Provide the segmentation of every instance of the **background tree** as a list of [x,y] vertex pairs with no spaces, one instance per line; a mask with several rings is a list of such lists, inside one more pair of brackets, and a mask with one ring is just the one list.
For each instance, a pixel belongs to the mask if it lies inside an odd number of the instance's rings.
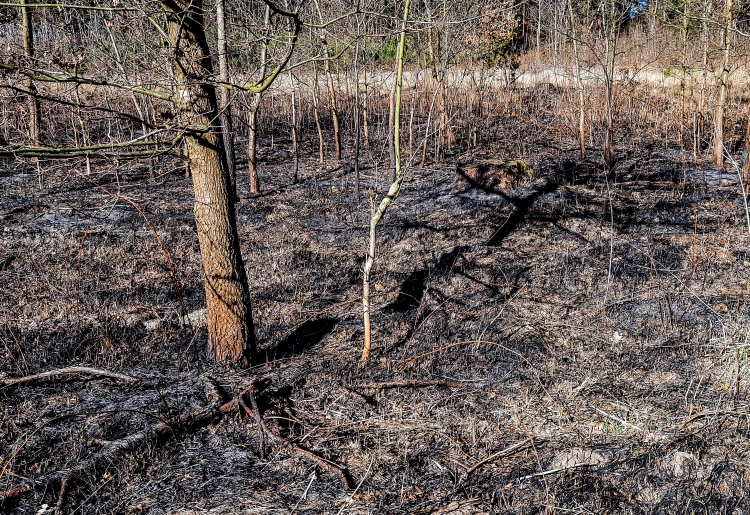
[[[28,120],[29,138],[32,144],[36,145],[40,144],[41,118],[40,105],[35,84],[32,78],[27,78],[25,86],[29,92],[28,97]],[[22,33],[24,55],[30,67],[33,63],[34,57],[34,27],[32,19],[31,9],[28,5],[28,0],[20,0],[21,5]]]
[[[262,100],[263,91],[252,93],[248,111],[248,162],[250,181],[250,189],[251,193],[260,193],[260,180],[258,168],[257,147],[259,116]],[[270,19],[271,12],[270,7],[266,5],[263,24],[263,36],[260,45],[259,59],[260,63],[260,69],[259,74],[262,78],[266,75],[268,59],[268,49],[270,41],[271,20]]]
[[714,141],[712,155],[713,162],[721,168],[724,164],[724,120],[730,71],[730,65],[732,45],[731,46],[733,27],[733,0],[725,0],[724,17],[721,30],[722,38],[722,65],[717,78],[718,86],[718,97],[715,108],[714,115]]

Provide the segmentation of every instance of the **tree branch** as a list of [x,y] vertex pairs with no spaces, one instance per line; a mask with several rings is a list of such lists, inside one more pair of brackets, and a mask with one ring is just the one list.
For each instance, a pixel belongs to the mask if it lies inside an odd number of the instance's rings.
[[0,71],[20,73],[33,80],[41,82],[64,83],[72,83],[82,85],[89,85],[110,87],[130,91],[162,100],[168,101],[172,101],[172,94],[162,93],[137,86],[133,86],[117,83],[102,79],[89,78],[57,71],[33,69],[22,68],[6,63],[0,63]]
[[22,384],[41,379],[44,379],[60,375],[77,374],[85,374],[89,375],[107,377],[131,383],[137,382],[137,379],[131,376],[100,369],[82,366],[73,366],[18,378],[8,378],[0,379],[0,387],[5,387]]

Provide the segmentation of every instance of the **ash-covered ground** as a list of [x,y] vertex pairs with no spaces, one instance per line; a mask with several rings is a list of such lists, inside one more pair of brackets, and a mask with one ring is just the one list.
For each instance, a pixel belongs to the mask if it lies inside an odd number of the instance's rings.
[[[356,196],[350,164],[324,166],[303,158],[299,184],[292,184],[289,145],[278,137],[263,150],[263,194],[252,197],[240,175],[239,229],[252,293],[257,335],[266,363],[247,370],[229,371],[205,358],[206,334],[200,323],[204,299],[190,183],[172,161],[157,162],[153,181],[148,163],[93,163],[90,175],[83,162],[39,162],[4,162],[0,171],[0,376],[3,380],[71,366],[87,366],[132,376],[136,383],[88,374],[68,374],[0,388],[0,492],[63,470],[74,470],[67,482],[52,481],[2,506],[9,513],[52,513],[57,503],[66,514],[331,513],[416,514],[545,513],[745,513],[749,512],[748,303],[750,288],[750,250],[745,205],[736,174],[717,171],[676,151],[639,143],[621,147],[618,169],[607,176],[595,163],[601,156],[578,162],[575,149],[553,149],[542,139],[515,149],[499,146],[459,158],[527,159],[536,176],[511,190],[473,188],[456,173],[457,156],[428,167],[408,166],[406,186],[381,224],[375,275],[373,356],[362,364],[361,284],[370,208],[369,189],[382,194],[388,167],[363,159],[361,194]],[[102,449],[163,423],[179,426],[182,415],[203,410],[243,390],[254,381],[262,385],[256,400],[267,430],[290,444],[282,446],[237,409],[204,426],[162,438],[146,433],[141,444],[88,467],[79,466]],[[303,453],[310,452],[344,470],[355,488],[345,489],[339,478]],[[182,317],[181,295],[192,322]]]

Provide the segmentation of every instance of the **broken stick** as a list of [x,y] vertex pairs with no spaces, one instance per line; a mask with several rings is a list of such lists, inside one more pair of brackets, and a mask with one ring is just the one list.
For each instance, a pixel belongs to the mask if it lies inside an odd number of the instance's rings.
[[240,394],[237,399],[240,407],[259,424],[259,427],[266,436],[271,440],[276,443],[293,450],[301,456],[313,462],[328,472],[338,477],[345,489],[350,489],[354,488],[353,480],[349,474],[337,465],[321,457],[309,450],[285,438],[270,431],[262,417],[247,405],[243,398],[245,395],[249,395],[252,403],[257,411],[257,404],[253,402],[255,387],[252,385]]
[[76,374],[83,374],[95,376],[112,378],[130,383],[134,383],[139,380],[131,376],[105,370],[81,366],[73,366],[18,378],[0,378],[0,387],[4,387],[22,384],[33,381],[61,375]]
[[535,439],[531,440],[524,440],[516,443],[502,450],[491,455],[480,461],[466,470],[465,476],[467,476],[482,466],[498,458],[511,455],[530,446],[534,443],[538,443],[540,439]]
[[[151,442],[163,443],[178,434],[185,434],[218,422],[225,416],[242,408],[255,418],[255,413],[241,400],[246,394],[257,392],[258,385],[254,382],[251,386],[240,393],[237,397],[222,405],[215,404],[204,409],[181,415],[171,424],[160,422],[141,431],[118,440],[108,442],[103,448],[71,468],[60,470],[28,479],[0,494],[0,510],[24,496],[34,491],[48,488],[53,485],[64,484],[73,477],[95,469],[102,463],[112,461],[126,452],[137,449]],[[259,417],[265,434],[275,442],[291,448],[300,455],[317,464],[327,471],[337,476],[347,489],[352,488],[352,480],[341,468],[308,450],[270,431],[261,417]]]
[[442,380],[404,380],[402,381],[394,381],[378,383],[363,383],[355,384],[350,387],[355,388],[382,389],[405,388],[419,388],[433,386],[440,386],[452,388],[458,388],[462,386],[461,384]]

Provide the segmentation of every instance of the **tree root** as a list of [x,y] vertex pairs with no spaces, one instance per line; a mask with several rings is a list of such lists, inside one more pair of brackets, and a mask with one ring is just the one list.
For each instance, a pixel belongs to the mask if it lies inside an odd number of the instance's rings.
[[[60,470],[26,480],[0,494],[0,509],[37,490],[45,489],[53,485],[66,485],[74,477],[96,469],[98,465],[115,459],[127,452],[138,449],[153,441],[160,445],[178,434],[187,434],[217,422],[225,416],[242,409],[257,421],[262,432],[269,440],[293,450],[302,457],[316,464],[326,471],[338,477],[346,489],[352,488],[352,479],[343,469],[308,450],[270,431],[261,416],[246,405],[244,399],[246,395],[254,397],[257,389],[255,382],[229,402],[220,405],[215,403],[207,408],[182,415],[170,424],[161,422],[121,439],[106,443],[102,449],[70,468]],[[61,486],[61,491],[65,491],[65,487]]]

